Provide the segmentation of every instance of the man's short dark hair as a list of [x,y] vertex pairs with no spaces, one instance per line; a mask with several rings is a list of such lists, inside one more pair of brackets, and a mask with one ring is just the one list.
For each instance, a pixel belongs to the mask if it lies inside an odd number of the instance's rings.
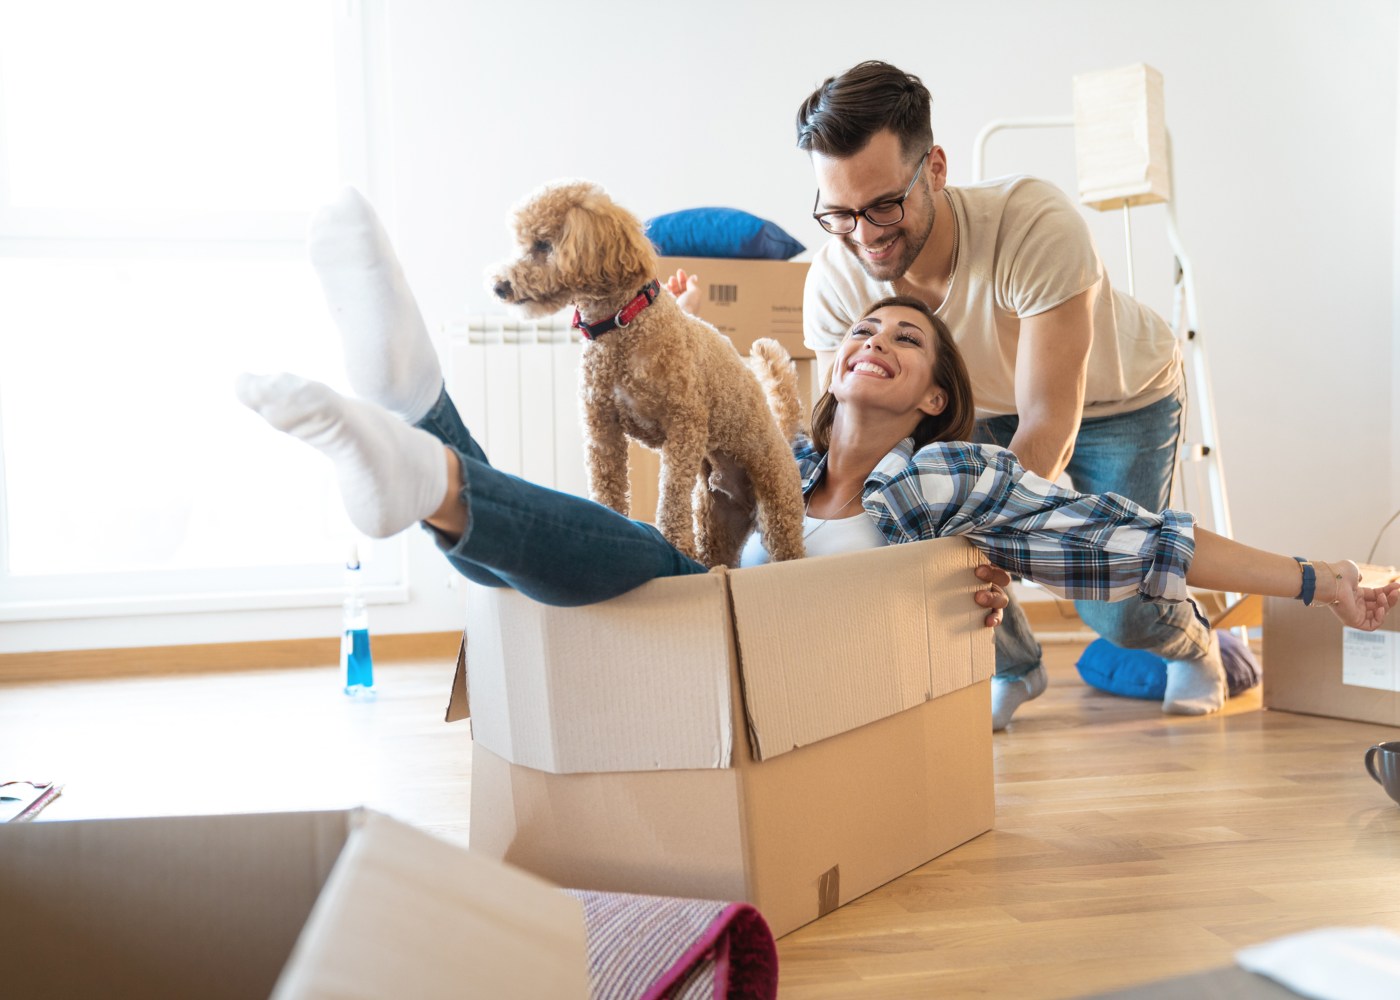
[[830,77],[803,102],[797,114],[797,144],[800,149],[836,158],[848,157],[862,150],[877,132],[888,129],[898,136],[904,157],[911,159],[923,154],[933,143],[930,94],[919,78],[883,61],[872,60],[860,63],[838,76]]

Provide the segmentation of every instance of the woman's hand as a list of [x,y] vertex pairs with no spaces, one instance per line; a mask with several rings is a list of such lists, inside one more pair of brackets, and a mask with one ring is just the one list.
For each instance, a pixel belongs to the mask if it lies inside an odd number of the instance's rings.
[[1009,574],[1002,570],[987,564],[977,566],[974,572],[980,581],[989,584],[986,588],[977,590],[974,599],[978,605],[990,609],[984,620],[985,627],[994,627],[1002,623],[1003,617],[1003,609],[1010,603],[1006,589],[1012,580]]
[[665,282],[666,287],[676,298],[681,309],[693,316],[699,317],[700,293],[700,286],[698,276],[692,274],[688,276],[685,270],[679,268],[675,275],[668,277]]
[[1337,617],[1348,626],[1366,631],[1373,631],[1381,625],[1387,614],[1400,601],[1400,582],[1393,581],[1381,587],[1364,587],[1360,585],[1360,570],[1353,561],[1341,561],[1337,563],[1316,563],[1318,582],[1318,594],[1313,603],[1326,603]]

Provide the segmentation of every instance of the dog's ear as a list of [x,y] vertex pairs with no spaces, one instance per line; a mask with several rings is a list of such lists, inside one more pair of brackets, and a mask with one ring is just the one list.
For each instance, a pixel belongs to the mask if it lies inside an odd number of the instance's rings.
[[658,267],[654,248],[646,237],[640,220],[598,191],[594,195],[571,206],[566,215],[562,236],[555,249],[558,265],[562,271],[574,277],[578,284],[601,296],[635,284],[639,285],[655,277]]

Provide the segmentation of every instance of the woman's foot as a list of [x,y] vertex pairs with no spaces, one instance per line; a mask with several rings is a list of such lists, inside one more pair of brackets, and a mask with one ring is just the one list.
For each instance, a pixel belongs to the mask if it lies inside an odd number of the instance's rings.
[[993,676],[991,690],[992,694],[993,732],[1003,731],[1010,722],[1015,711],[1023,704],[1040,696],[1048,687],[1048,676],[1043,664],[1037,664],[1033,669],[1022,675],[1013,677]]
[[308,443],[332,459],[345,508],[354,526],[370,537],[389,537],[435,514],[442,506],[448,490],[448,456],[441,442],[425,431],[412,427],[377,405],[344,398],[326,385],[286,373],[268,376],[240,375],[236,385],[237,398],[275,427]]
[[429,334],[388,239],[371,205],[357,190],[347,187],[335,201],[319,210],[311,221],[307,248],[343,341],[346,369],[352,389],[363,399],[382,405],[411,424],[423,419],[437,400],[443,385],[441,368]]
[[1212,629],[1207,652],[1198,659],[1167,661],[1167,682],[1162,711],[1169,714],[1202,715],[1218,712],[1224,705],[1227,695],[1226,675],[1221,656],[1218,635]]

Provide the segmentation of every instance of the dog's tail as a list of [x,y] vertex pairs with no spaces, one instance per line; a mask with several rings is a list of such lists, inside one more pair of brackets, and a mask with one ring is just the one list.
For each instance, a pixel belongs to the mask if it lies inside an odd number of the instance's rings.
[[762,386],[771,412],[785,440],[792,442],[803,429],[802,408],[798,391],[796,370],[789,354],[777,341],[770,338],[760,338],[751,345],[748,363]]

